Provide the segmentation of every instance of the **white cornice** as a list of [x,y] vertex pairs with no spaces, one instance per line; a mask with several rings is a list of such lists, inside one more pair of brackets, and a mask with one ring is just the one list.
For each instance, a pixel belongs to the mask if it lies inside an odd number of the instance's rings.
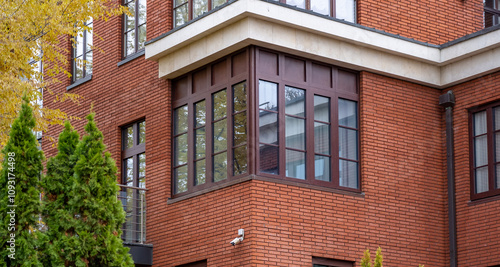
[[490,32],[443,48],[395,36],[352,24],[338,21],[280,5],[259,0],[238,0],[158,39],[149,42],[146,46],[146,59],[159,61],[159,77],[164,78],[174,78],[204,65],[220,57],[252,44],[270,48],[357,70],[365,70],[438,88],[444,88],[500,69],[500,30]]

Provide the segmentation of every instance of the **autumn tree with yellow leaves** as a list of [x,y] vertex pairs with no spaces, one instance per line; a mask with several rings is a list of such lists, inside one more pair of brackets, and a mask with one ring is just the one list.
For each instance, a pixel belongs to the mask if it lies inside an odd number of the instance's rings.
[[[61,73],[71,76],[68,68],[67,55],[71,52],[59,44],[61,39],[70,38],[75,42],[75,36],[80,35],[82,30],[92,30],[84,23],[89,20],[106,20],[112,16],[121,14],[124,10],[117,1],[107,0],[0,0],[0,142],[0,148],[4,147],[9,137],[10,128],[21,107],[23,95],[28,98],[33,108],[36,121],[35,131],[45,131],[50,124],[61,124],[71,116],[58,109],[52,109],[44,108],[37,99],[43,97],[40,88],[43,88],[43,93],[56,94],[55,99],[59,101],[71,100],[77,102],[79,97],[75,94],[51,92],[49,85],[59,82],[55,76]],[[39,67],[40,61],[43,65],[43,75]]]

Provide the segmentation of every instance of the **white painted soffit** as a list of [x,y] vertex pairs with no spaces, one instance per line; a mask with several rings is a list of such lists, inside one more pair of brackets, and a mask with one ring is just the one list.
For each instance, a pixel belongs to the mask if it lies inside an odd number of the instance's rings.
[[146,59],[159,61],[159,77],[164,78],[174,78],[204,65],[216,59],[249,45],[253,44],[318,60],[324,62],[357,70],[365,70],[438,88],[444,88],[500,69],[500,30],[495,31],[460,42],[442,49],[438,46],[418,42],[331,19],[280,5],[259,0],[238,0],[165,35],[146,44]]

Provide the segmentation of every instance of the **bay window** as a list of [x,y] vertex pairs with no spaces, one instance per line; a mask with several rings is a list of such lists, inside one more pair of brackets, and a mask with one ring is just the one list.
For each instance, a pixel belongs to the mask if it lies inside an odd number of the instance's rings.
[[173,117],[173,195],[182,195],[249,176],[260,178],[305,183],[357,192],[360,192],[359,169],[359,142],[358,89],[356,73],[320,63],[254,47],[250,47],[241,52],[234,54],[173,81],[174,106]]

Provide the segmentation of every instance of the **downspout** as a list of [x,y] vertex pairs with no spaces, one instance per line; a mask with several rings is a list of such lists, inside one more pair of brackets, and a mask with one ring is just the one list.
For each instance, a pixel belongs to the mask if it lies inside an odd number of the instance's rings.
[[446,135],[447,166],[448,201],[449,235],[450,265],[450,267],[457,267],[457,239],[456,216],[455,188],[454,157],[454,148],[453,125],[453,107],[455,103],[455,96],[451,90],[439,97],[439,105],[445,107]]

